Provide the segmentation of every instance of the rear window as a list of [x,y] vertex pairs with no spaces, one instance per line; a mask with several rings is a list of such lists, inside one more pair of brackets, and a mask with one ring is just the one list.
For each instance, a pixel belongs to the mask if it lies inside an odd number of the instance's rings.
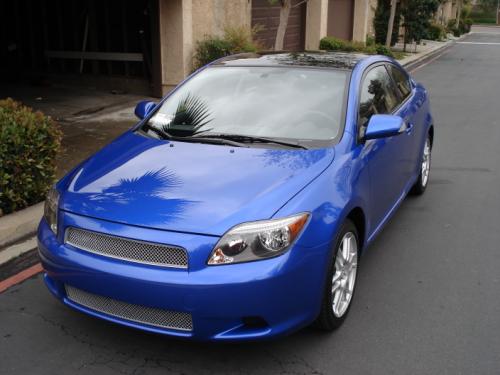
[[164,102],[159,110],[150,120],[150,126],[168,128],[169,133],[181,136],[195,134],[202,132],[208,136],[211,133],[221,133],[302,140],[331,140],[338,136],[342,126],[344,99],[349,73],[340,70],[276,67],[212,67],[201,72],[182,85]]

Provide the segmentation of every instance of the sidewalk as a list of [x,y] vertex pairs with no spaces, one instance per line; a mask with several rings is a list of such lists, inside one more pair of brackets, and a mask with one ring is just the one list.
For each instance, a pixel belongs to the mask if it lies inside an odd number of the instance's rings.
[[[407,45],[407,51],[410,51],[410,54],[402,60],[399,60],[399,63],[407,68],[411,68],[439,53],[446,48],[454,44],[459,38],[456,38],[441,42],[439,41],[422,40],[421,44],[416,46],[416,53],[414,53],[415,49],[415,45]],[[394,46],[395,51],[403,51],[404,47],[402,43],[399,43]]]

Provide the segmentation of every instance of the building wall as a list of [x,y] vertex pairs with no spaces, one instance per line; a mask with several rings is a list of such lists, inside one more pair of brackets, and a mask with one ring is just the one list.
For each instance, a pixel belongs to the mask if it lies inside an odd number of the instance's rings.
[[[185,78],[192,70],[192,63],[196,42],[207,36],[214,35],[221,36],[227,26],[234,27],[242,27],[250,31],[251,27],[252,0],[158,0],[158,34],[156,58],[157,72],[155,86],[157,95],[163,95]],[[329,0],[307,0],[306,19],[305,46],[306,50],[318,50],[320,39],[327,35],[328,23],[328,8]],[[367,34],[373,34],[373,18],[376,7],[377,0],[352,0],[354,4],[352,27],[352,40],[365,42]]]
[[238,26],[250,30],[251,18],[251,4],[249,0],[158,0],[159,29],[158,34],[158,47],[160,51],[158,55],[159,62],[158,87],[155,91],[157,95],[163,95],[174,87],[192,71],[192,63],[196,42],[210,35],[222,35],[226,26]]

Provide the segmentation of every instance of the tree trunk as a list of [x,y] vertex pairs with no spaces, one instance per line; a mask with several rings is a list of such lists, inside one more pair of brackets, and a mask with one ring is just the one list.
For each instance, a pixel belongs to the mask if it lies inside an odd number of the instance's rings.
[[386,44],[385,42],[386,47],[390,48],[392,39],[393,30],[395,17],[397,4],[397,0],[391,0],[391,5],[390,14],[386,39]]
[[289,15],[292,7],[291,0],[281,0],[280,18],[279,25],[277,31],[275,42],[274,50],[278,51],[283,50],[284,44],[285,35],[288,23]]
[[457,5],[457,15],[456,24],[456,28],[459,28],[461,15],[462,8],[462,4],[463,0],[458,0]]

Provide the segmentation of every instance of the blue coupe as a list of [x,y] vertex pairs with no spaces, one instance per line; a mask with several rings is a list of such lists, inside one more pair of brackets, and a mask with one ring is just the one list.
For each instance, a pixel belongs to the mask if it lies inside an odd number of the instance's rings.
[[428,185],[434,131],[427,93],[397,62],[384,56],[313,52],[308,53],[244,54],[222,58],[194,73],[159,103],[140,102],[135,111],[141,122],[65,175],[47,195],[45,213],[38,230],[39,251],[45,272],[44,279],[49,290],[63,303],[79,311],[120,324],[172,336],[202,340],[254,340],[287,334],[313,323],[324,331],[338,328],[347,316],[353,299],[360,257],[408,193],[422,194]]

